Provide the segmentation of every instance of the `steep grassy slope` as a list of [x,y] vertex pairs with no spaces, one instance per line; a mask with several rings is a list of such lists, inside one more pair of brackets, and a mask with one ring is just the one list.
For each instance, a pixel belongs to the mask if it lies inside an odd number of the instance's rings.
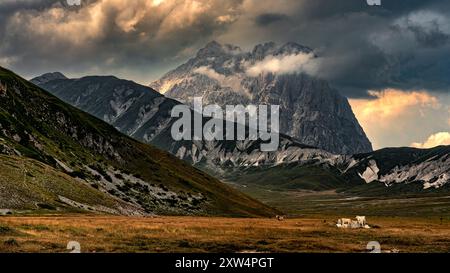
[[[9,161],[14,156],[31,158],[54,168],[90,185],[96,190],[136,208],[135,213],[183,214],[206,215],[267,216],[276,213],[274,210],[243,194],[236,191],[165,152],[159,150],[123,135],[106,123],[71,106],[7,70],[0,67],[0,152],[8,156]],[[19,190],[12,195],[17,194],[17,199],[22,198]]]
[[0,155],[0,208],[6,208],[13,210],[45,212],[60,211],[82,211],[86,210],[118,214],[129,214],[139,210],[139,208],[112,197],[110,195],[97,190],[88,184],[76,179],[53,168],[41,162],[32,159],[21,157]]
[[320,191],[331,190],[349,187],[348,183],[339,177],[339,175],[336,171],[324,169],[317,166],[299,166],[296,164],[287,164],[268,168],[266,167],[254,167],[247,169],[239,170],[224,176],[224,178],[228,181],[244,185],[254,184],[264,188],[277,191],[292,190],[305,190]]

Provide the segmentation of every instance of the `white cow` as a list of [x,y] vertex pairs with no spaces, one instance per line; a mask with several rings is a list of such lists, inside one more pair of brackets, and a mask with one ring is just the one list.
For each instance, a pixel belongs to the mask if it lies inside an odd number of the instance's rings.
[[355,220],[354,220],[347,218],[342,218],[338,219],[337,224],[336,226],[340,228],[370,228],[367,224],[365,216],[356,216]]
[[358,223],[360,227],[365,227],[366,225],[366,217],[364,216],[356,216],[356,220]]
[[351,224],[352,220],[347,218],[340,218],[342,219],[338,219],[337,226],[343,228],[347,228],[352,225]]

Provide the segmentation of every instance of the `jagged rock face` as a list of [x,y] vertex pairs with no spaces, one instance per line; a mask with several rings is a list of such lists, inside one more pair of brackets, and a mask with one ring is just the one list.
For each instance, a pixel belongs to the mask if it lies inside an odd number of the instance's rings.
[[280,129],[281,133],[294,137],[301,143],[317,147],[338,154],[353,154],[373,151],[371,144],[355,117],[346,98],[342,96],[325,81],[309,76],[304,73],[282,73],[251,70],[255,65],[273,58],[288,58],[302,55],[314,58],[312,50],[306,47],[293,43],[288,43],[280,47],[270,43],[256,46],[252,52],[243,52],[239,47],[212,42],[199,51],[196,56],[150,85],[154,89],[159,91],[169,97],[188,104],[192,102],[192,97],[203,97],[203,102],[207,104],[229,105],[268,104],[280,105]]
[[425,150],[410,148],[395,148],[383,149],[372,153],[361,155],[356,155],[345,161],[346,168],[343,172],[350,176],[359,176],[366,184],[378,182],[383,183],[387,186],[391,186],[397,184],[407,184],[419,182],[423,185],[423,189],[438,189],[450,185],[450,146],[440,146],[434,148]]

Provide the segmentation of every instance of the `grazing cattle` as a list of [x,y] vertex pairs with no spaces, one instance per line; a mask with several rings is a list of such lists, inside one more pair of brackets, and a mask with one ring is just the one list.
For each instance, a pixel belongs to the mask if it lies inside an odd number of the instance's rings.
[[284,216],[276,215],[276,219],[279,221],[284,221]]
[[366,217],[364,216],[357,216],[354,220],[347,218],[342,218],[338,219],[336,226],[339,228],[370,228],[366,223]]

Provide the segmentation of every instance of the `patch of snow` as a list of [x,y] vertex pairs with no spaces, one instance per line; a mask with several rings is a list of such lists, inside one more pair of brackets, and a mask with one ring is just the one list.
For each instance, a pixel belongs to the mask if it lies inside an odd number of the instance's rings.
[[378,168],[375,160],[370,160],[367,168],[363,174],[358,173],[358,174],[366,183],[370,183],[376,180],[378,180],[378,176],[379,168]]

